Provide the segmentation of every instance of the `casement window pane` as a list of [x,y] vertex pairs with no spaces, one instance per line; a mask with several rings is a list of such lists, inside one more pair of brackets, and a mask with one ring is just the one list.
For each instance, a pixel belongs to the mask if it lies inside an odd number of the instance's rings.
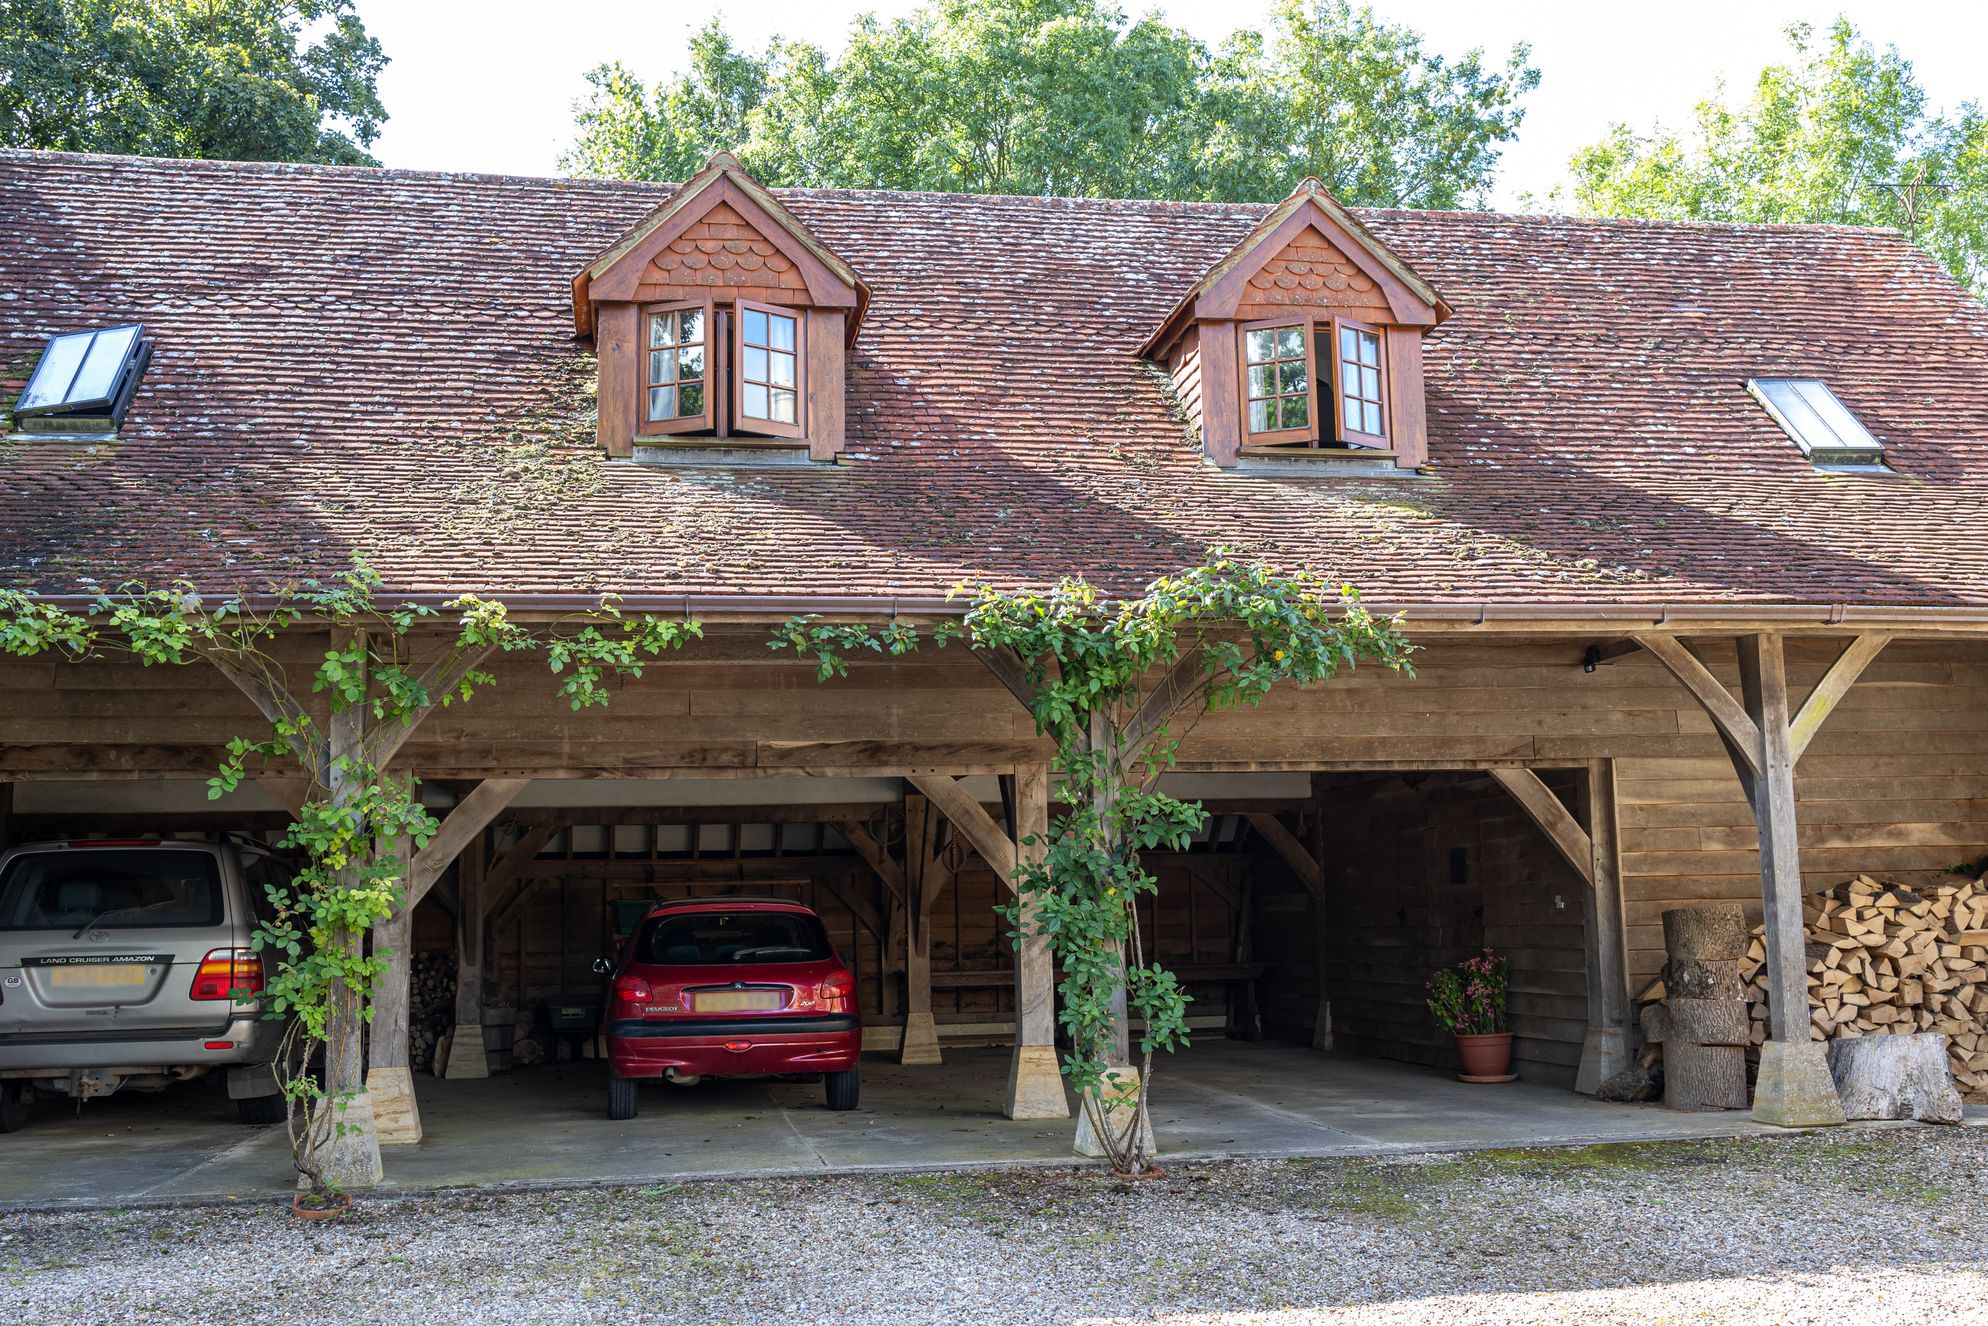
[[1302,358],[1304,353],[1302,328],[1298,327],[1276,328],[1278,358]]
[[1351,363],[1343,363],[1341,367],[1341,393],[1348,398],[1357,398],[1360,394],[1360,371],[1356,365]]
[[700,344],[705,340],[703,324],[703,312],[700,308],[682,311],[676,315],[679,320],[679,333],[678,344]]
[[1275,383],[1274,364],[1250,365],[1248,372],[1248,394],[1252,397],[1267,397],[1275,393]]
[[1270,362],[1275,358],[1274,339],[1272,332],[1268,329],[1251,331],[1246,334],[1246,341],[1248,362],[1252,364],[1261,364]]
[[1343,327],[1340,329],[1339,350],[1339,358],[1344,361],[1357,361],[1357,343],[1358,333],[1356,329]]
[[675,319],[674,314],[655,314],[649,319],[650,343],[651,347],[666,347],[674,344],[675,328]]
[[1380,397],[1380,382],[1378,370],[1374,368],[1361,368],[1361,394],[1363,398],[1377,401]]
[[1308,420],[1308,400],[1304,395],[1286,396],[1282,398],[1282,414],[1281,427],[1286,429],[1306,427]]
[[771,393],[772,412],[770,416],[773,421],[791,424],[796,421],[796,393],[791,390],[774,389]]
[[774,350],[793,351],[795,347],[796,329],[796,320],[789,317],[773,316],[769,319],[771,338],[769,344]]
[[677,351],[676,365],[678,378],[682,380],[696,380],[704,377],[704,348],[700,346],[691,346]]
[[1342,412],[1343,424],[1346,431],[1351,432],[1358,432],[1363,431],[1361,427],[1362,419],[1361,403],[1355,399],[1349,397],[1344,400]]
[[767,329],[768,317],[765,312],[753,309],[746,309],[743,315],[743,338],[746,343],[763,347],[769,342]]
[[773,385],[781,387],[795,387],[795,368],[796,362],[794,354],[774,352],[771,356],[771,375],[770,380]]
[[1379,338],[1371,334],[1361,333],[1359,337],[1360,343],[1360,359],[1363,364],[1371,366],[1377,366],[1379,361]]
[[742,413],[750,417],[761,419],[769,418],[768,390],[764,385],[746,384],[743,388],[743,406]]
[[1280,394],[1303,393],[1306,389],[1305,363],[1301,360],[1282,362],[1278,365]]
[[668,383],[675,380],[674,371],[676,352],[667,349],[650,351],[650,358],[649,380],[651,384]]
[[768,355],[766,350],[748,345],[744,351],[743,377],[750,382],[765,383],[768,379]]
[[1380,406],[1376,403],[1371,401],[1361,403],[1364,415],[1364,432],[1374,435],[1379,435],[1383,432]]
[[649,392],[649,411],[648,416],[651,421],[664,421],[678,417],[676,410],[676,392],[674,387],[654,387]]
[[1272,410],[1276,403],[1271,400],[1251,400],[1249,407],[1249,427],[1251,432],[1265,432],[1270,431],[1274,428]]
[[700,382],[684,383],[679,389],[680,401],[683,416],[688,417],[701,416],[704,412],[704,385]]

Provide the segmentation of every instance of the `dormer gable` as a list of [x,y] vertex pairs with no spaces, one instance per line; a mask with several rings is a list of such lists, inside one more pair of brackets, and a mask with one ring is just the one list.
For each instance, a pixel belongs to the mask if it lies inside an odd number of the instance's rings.
[[725,152],[718,154],[668,200],[593,260],[573,283],[576,332],[594,340],[600,363],[599,437],[609,456],[633,456],[638,447],[760,447],[805,452],[811,460],[832,460],[843,448],[846,351],[857,335],[870,295],[860,276]]
[[1253,457],[1359,461],[1363,468],[1415,469],[1426,463],[1426,415],[1422,393],[1421,337],[1451,314],[1440,294],[1339,204],[1319,181],[1307,178],[1184,295],[1138,353],[1168,367],[1210,462],[1227,469]]

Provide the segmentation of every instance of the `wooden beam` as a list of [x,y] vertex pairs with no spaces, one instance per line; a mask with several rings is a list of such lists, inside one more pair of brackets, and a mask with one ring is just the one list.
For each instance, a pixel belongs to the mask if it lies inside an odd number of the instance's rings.
[[440,698],[453,693],[467,675],[487,658],[494,649],[495,645],[484,645],[469,650],[450,649],[425,667],[416,682],[425,693],[439,698],[416,710],[397,722],[378,728],[373,736],[371,758],[378,768],[385,769],[395,758],[414,731],[440,704]]
[[1593,845],[1589,834],[1576,820],[1573,814],[1532,769],[1494,769],[1489,773],[1529,815],[1556,849],[1591,889],[1595,883]]
[[1198,644],[1181,656],[1145,696],[1139,708],[1123,730],[1127,761],[1133,760],[1193,695],[1206,679],[1206,655]]
[[[483,883],[485,906],[489,908],[522,873],[557,830],[553,825],[535,825],[525,829],[517,840],[491,863]],[[527,889],[495,907],[490,917],[493,930],[507,926],[531,890]]]
[[1014,888],[1012,877],[1016,868],[1015,844],[974,797],[970,795],[959,781],[948,775],[914,775],[908,781],[917,787],[975,849],[1012,892]]
[[1695,696],[1711,718],[1741,770],[1743,779],[1760,775],[1760,731],[1744,707],[1691,651],[1677,637],[1658,635],[1635,636],[1638,643],[1655,657]]
[[645,860],[595,858],[541,858],[522,863],[515,878],[532,879],[584,879],[623,881],[638,884],[693,883],[724,883],[758,881],[805,880],[821,874],[868,875],[870,867],[856,854],[833,855],[676,858]]
[[1024,662],[1012,646],[1001,646],[971,649],[972,655],[981,662],[1023,708],[1033,715],[1034,689],[1029,682]]
[[833,875],[815,876],[814,882],[833,896],[867,929],[881,941],[885,937],[886,924],[884,920],[872,905],[858,894],[843,888]]
[[1890,636],[1866,633],[1852,639],[1832,663],[1801,706],[1790,724],[1789,742],[1791,758],[1798,762],[1816,733],[1849,689],[1889,642]]
[[851,845],[870,867],[891,895],[901,904],[907,899],[907,893],[904,869],[865,826],[853,821],[833,821],[836,831]]
[[1268,842],[1314,898],[1321,898],[1323,894],[1323,872],[1319,861],[1305,846],[1275,815],[1267,813],[1249,813],[1244,816],[1259,835]]
[[484,831],[490,824],[530,783],[531,779],[491,779],[482,781],[445,814],[437,833],[416,854],[410,868],[403,909],[411,909],[419,903],[447,867],[454,862],[465,846]]

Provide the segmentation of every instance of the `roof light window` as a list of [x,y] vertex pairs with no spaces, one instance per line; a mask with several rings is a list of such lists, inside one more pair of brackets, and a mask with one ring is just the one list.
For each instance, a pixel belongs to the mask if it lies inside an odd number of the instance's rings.
[[1749,380],[1746,387],[1804,453],[1819,465],[1883,465],[1884,454],[1882,445],[1844,405],[1824,381],[1816,379],[1770,378]]
[[114,431],[120,423],[150,357],[151,347],[138,323],[95,330],[56,334],[49,340],[26,387],[13,409],[16,427],[25,432],[100,434]]

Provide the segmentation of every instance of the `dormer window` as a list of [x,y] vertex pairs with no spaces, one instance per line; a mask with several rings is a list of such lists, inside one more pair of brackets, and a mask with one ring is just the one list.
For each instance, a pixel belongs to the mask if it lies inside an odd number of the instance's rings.
[[593,343],[599,362],[598,431],[606,455],[660,464],[778,464],[833,461],[844,448],[846,356],[867,306],[868,291],[856,274],[775,197],[744,172],[729,154],[720,153],[645,219],[596,258],[573,283],[576,332]]

